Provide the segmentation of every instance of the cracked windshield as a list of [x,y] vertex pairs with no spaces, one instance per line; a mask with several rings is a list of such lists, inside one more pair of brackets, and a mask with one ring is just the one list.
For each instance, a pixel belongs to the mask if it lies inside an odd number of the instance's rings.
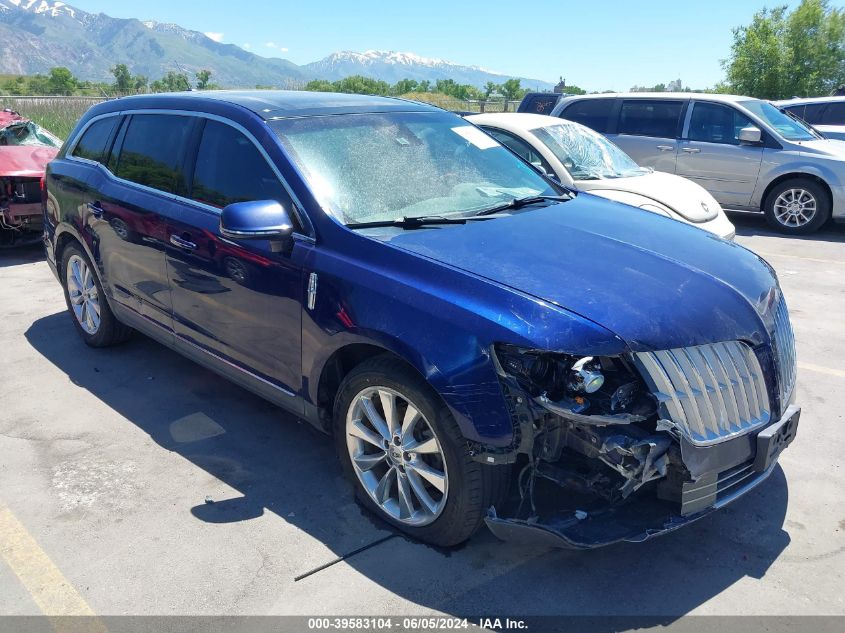
[[472,215],[519,198],[538,195],[558,195],[549,183],[496,141],[472,125],[456,123],[455,116],[437,113],[390,113],[295,119],[274,122],[272,126],[324,205],[339,221],[346,224],[431,216],[455,217]]

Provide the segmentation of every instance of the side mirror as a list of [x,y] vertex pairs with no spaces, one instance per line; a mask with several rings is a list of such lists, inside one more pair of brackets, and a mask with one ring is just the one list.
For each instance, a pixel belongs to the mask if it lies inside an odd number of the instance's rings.
[[236,240],[253,239],[278,239],[290,236],[293,230],[293,224],[287,211],[279,202],[272,200],[263,200],[233,203],[223,208],[220,221],[220,232],[223,237]]
[[742,128],[739,133],[739,140],[741,144],[759,144],[762,140],[762,133],[760,129],[754,126],[747,126],[749,127]]

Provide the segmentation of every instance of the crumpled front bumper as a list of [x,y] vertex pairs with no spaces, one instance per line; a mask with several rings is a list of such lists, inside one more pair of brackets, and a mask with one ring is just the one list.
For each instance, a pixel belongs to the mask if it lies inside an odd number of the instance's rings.
[[[794,405],[789,407],[780,420],[767,426],[752,436],[744,436],[725,442],[719,449],[721,457],[710,459],[715,453],[697,455],[699,463],[718,463],[725,460],[725,455],[741,455],[746,449],[742,443],[752,446],[750,459],[745,452],[746,461],[701,476],[696,481],[683,484],[680,500],[659,499],[652,490],[644,490],[620,502],[594,511],[573,511],[569,508],[556,512],[547,508],[538,518],[523,519],[499,517],[492,507],[485,521],[490,530],[501,540],[545,544],[551,547],[575,549],[590,549],[621,542],[639,542],[670,532],[693,522],[727,505],[759,485],[772,474],[780,454],[794,439],[800,417],[800,407]],[[566,496],[566,491],[557,487],[557,494]]]

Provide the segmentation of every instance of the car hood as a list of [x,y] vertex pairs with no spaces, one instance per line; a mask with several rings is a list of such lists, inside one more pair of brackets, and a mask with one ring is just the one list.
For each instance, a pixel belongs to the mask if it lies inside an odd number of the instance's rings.
[[825,139],[820,139],[800,142],[800,153],[806,154],[830,157],[839,160],[845,160],[845,141],[827,138]]
[[713,219],[718,215],[721,208],[717,201],[702,187],[694,182],[676,175],[660,172],[651,173],[630,177],[596,180],[578,181],[575,186],[587,191],[597,192],[603,190],[623,191],[648,197],[668,207],[683,218],[694,223],[706,222]]
[[0,146],[0,176],[11,177],[40,177],[44,175],[47,163],[56,156],[58,149],[44,146],[23,146]]
[[546,207],[525,209],[515,215],[454,225],[402,231],[392,229],[367,233],[397,248],[445,264],[574,312],[616,333],[632,350],[665,349],[739,338],[757,345],[768,340],[764,317],[769,310],[778,285],[771,268],[751,251],[685,224],[581,192],[575,200]]

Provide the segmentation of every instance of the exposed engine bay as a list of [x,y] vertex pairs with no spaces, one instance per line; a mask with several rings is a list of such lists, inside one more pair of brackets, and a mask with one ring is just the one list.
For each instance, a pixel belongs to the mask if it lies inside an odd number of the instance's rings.
[[9,109],[0,110],[0,248],[24,246],[40,242],[43,224],[42,213],[42,182],[47,163],[55,157],[61,144],[61,140],[32,121]]
[[[774,462],[756,463],[754,457],[758,450],[756,434],[747,434],[707,446],[694,445],[671,419],[667,419],[653,388],[644,380],[634,357],[578,357],[500,345],[494,350],[499,377],[518,432],[512,451],[478,450],[474,458],[489,464],[515,463],[515,483],[506,504],[491,509],[486,523],[498,537],[510,540],[526,537],[536,540],[538,532],[556,546],[590,548],[622,540],[639,541],[695,520],[748,485],[760,483]],[[794,438],[798,417],[797,409],[789,419],[773,425],[781,435],[777,443],[777,453]],[[769,442],[765,429],[758,435]]]
[[40,240],[43,224],[41,201],[41,189],[40,178],[0,178],[0,247],[15,247],[36,243]]

